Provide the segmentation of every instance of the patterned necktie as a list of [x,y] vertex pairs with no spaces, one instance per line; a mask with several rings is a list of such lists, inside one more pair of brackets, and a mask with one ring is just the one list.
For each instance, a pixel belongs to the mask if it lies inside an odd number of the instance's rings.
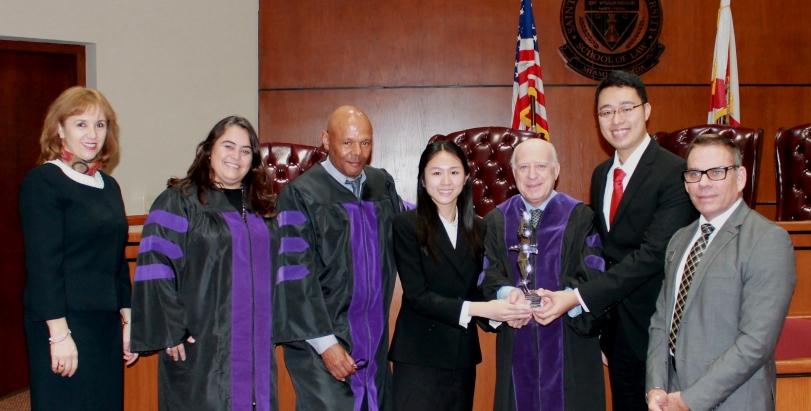
[[361,198],[362,189],[361,182],[361,178],[360,176],[352,180],[347,179],[345,183],[346,184],[351,184],[354,195],[359,199]]
[[609,218],[609,223],[613,225],[613,220],[617,209],[623,195],[623,187],[622,183],[624,178],[625,178],[626,174],[623,170],[619,168],[614,168],[613,185],[613,190],[611,200]]
[[531,223],[533,228],[537,228],[539,222],[543,213],[543,211],[539,209],[534,209],[530,211],[531,217]]
[[715,228],[710,224],[703,224],[701,227],[702,234],[698,239],[690,250],[682,277],[676,302],[672,324],[670,332],[669,345],[670,350],[675,353],[675,346],[684,307],[691,284],[696,268],[706,249],[709,238]]

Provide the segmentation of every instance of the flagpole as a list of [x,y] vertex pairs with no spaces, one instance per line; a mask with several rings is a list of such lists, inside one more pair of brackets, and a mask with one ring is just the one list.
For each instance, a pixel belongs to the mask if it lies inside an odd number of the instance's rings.
[[536,121],[536,105],[535,107],[536,100],[535,96],[530,96],[530,103],[531,125],[530,130],[534,132],[537,132]]

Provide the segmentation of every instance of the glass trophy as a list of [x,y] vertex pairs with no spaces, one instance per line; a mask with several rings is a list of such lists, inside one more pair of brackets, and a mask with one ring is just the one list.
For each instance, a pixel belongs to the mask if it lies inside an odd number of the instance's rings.
[[529,288],[534,271],[533,264],[530,259],[530,255],[538,255],[537,245],[532,243],[532,239],[531,214],[523,209],[518,229],[518,235],[519,243],[507,249],[511,251],[515,251],[519,253],[517,259],[519,271],[521,275],[521,279],[518,283],[518,287],[523,291],[525,297],[531,304],[531,308],[537,308],[542,306],[541,297]]

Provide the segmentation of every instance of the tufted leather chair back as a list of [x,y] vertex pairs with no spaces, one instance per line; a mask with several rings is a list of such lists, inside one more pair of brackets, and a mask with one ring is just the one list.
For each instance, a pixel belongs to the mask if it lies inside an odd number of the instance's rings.
[[541,138],[548,140],[546,134],[527,131],[523,131],[502,127],[483,127],[459,131],[446,135],[435,135],[428,141],[449,140],[459,145],[467,157],[472,179],[473,191],[473,203],[477,214],[482,217],[498,205],[512,196],[518,193],[510,165],[510,159],[516,145],[530,138]]
[[704,134],[715,134],[732,139],[741,151],[742,155],[742,165],[747,171],[747,181],[743,191],[743,199],[751,209],[755,208],[757,193],[757,179],[763,143],[763,129],[754,129],[714,124],[708,124],[675,131],[670,133],[664,132],[658,132],[652,136],[662,147],[685,159],[688,146],[697,136]]
[[286,185],[315,164],[327,158],[327,151],[322,147],[317,147],[295,144],[274,142],[272,143],[261,143],[260,148],[261,156],[266,165],[273,184],[274,193],[278,195]]
[[781,221],[804,220],[811,220],[811,123],[790,128],[782,128],[778,131],[775,139],[777,174],[777,205],[776,220]]

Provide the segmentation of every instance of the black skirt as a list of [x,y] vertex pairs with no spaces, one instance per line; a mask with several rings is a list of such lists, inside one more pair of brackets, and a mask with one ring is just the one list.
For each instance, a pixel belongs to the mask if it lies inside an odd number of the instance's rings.
[[123,410],[123,355],[121,318],[119,312],[83,312],[69,311],[66,319],[78,352],[78,368],[72,377],[63,377],[51,371],[51,362],[48,327],[44,321],[32,321],[27,311],[25,317],[25,327],[29,362],[31,403],[33,411],[76,410]]
[[395,411],[433,411],[437,410],[450,411],[469,411],[473,409],[476,374],[476,366],[455,370],[450,370],[397,362],[393,362],[393,388]]

